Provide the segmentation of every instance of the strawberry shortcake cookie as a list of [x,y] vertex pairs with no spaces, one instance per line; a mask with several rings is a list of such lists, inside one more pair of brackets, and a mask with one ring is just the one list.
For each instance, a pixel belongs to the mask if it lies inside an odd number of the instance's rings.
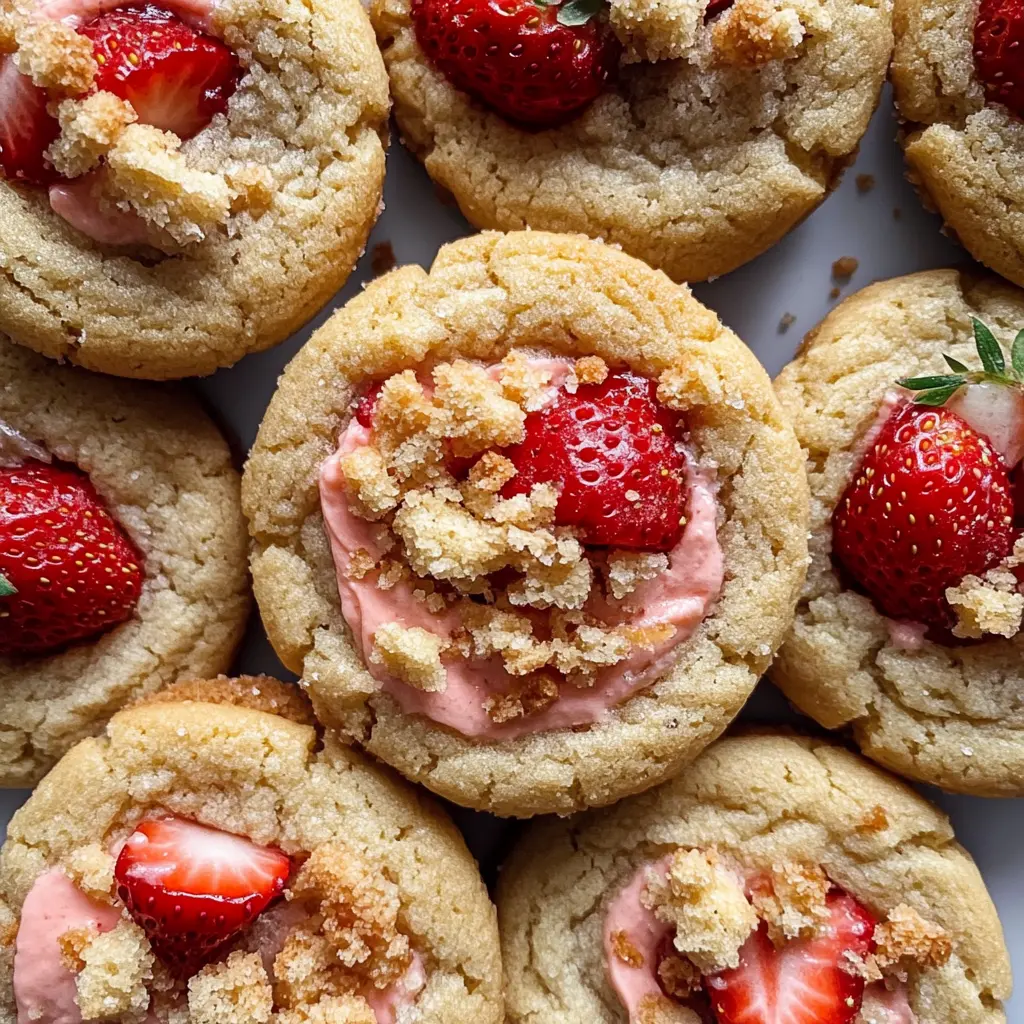
[[678,280],[699,281],[730,271],[772,246],[827,197],[853,156],[878,100],[892,48],[891,0],[863,4],[850,0],[391,0],[373,0],[371,14],[388,69],[402,138],[478,228],[578,231],[616,244]]
[[223,436],[194,401],[183,394],[134,383],[114,381],[53,363],[0,337],[0,786],[30,785],[76,742],[99,731],[110,715],[131,698],[182,678],[223,671],[232,659],[249,614],[245,527],[239,503],[239,480]]
[[44,1024],[79,1024],[86,1021],[212,1024],[498,1024],[503,1020],[500,959],[494,910],[466,845],[444,815],[331,739],[319,744],[310,709],[296,687],[265,678],[221,679],[179,685],[113,717],[103,738],[85,740],[66,755],[12,820],[0,858],[0,1019]]
[[798,707],[831,729],[849,725],[864,752],[897,772],[953,790],[986,795],[1024,794],[1024,717],[1019,696],[1024,680],[1024,617],[1021,462],[1024,452],[1024,333],[1024,293],[1000,282],[949,271],[933,271],[876,284],[843,302],[808,338],[798,358],[778,378],[777,389],[807,453],[812,500],[811,567],[792,633],[771,674]]
[[1024,28],[1024,5],[1018,0],[894,0],[895,53],[891,73],[898,110],[905,124],[901,135],[912,178],[926,200],[938,207],[946,223],[973,256],[1019,285],[1024,285]]
[[268,410],[245,472],[243,499],[254,541],[253,580],[267,631],[280,657],[301,676],[322,719],[414,779],[464,805],[520,816],[607,803],[663,780],[695,756],[737,714],[789,626],[806,565],[807,498],[797,444],[756,358],[687,290],[614,248],[574,236],[526,233],[480,235],[443,248],[429,273],[409,266],[377,280],[322,328],[290,365]]
[[205,374],[282,340],[309,318],[342,285],[362,250],[381,201],[388,103],[386,74],[359,0],[9,0],[0,17],[0,330],[43,354],[116,375],[160,379]]
[[908,788],[841,748],[802,738],[764,735],[729,738],[711,748],[679,779],[608,811],[534,827],[501,873],[498,900],[510,1024],[875,1024],[1004,1024],[1002,1002],[1011,993],[1010,964],[997,914],[974,863],[954,839],[949,819]]

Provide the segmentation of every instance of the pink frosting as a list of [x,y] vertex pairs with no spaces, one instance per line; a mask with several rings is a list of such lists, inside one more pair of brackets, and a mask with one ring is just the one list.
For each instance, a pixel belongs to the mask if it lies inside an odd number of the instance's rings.
[[[75,976],[61,961],[59,938],[70,930],[96,925],[101,933],[113,929],[122,915],[119,909],[90,900],[63,872],[54,869],[44,873],[36,879],[25,900],[16,937],[13,985],[19,1024],[83,1024],[78,1006]],[[265,966],[269,972],[289,932],[308,913],[302,905],[282,902],[271,908],[255,922],[252,931]],[[404,976],[386,990],[371,990],[366,996],[379,1024],[394,1024],[398,1009],[411,1004],[427,982],[422,958],[414,951],[412,963]],[[150,1015],[145,1024],[158,1024]]]
[[[643,891],[651,878],[667,872],[671,858],[666,857],[641,867],[610,903],[603,926],[603,939],[607,974],[612,987],[629,1016],[631,1024],[641,1024],[640,1008],[644,999],[650,997],[666,997],[657,977],[658,954],[673,936],[673,927],[660,921],[642,902]],[[905,986],[899,985],[891,992],[881,982],[866,986],[862,1010],[857,1019],[860,1024],[918,1024],[910,1007]],[[633,968],[615,955],[614,936],[624,934],[628,941],[642,956],[643,964]]]
[[919,651],[924,646],[928,627],[923,624],[909,620],[895,620],[886,618],[885,622],[888,629],[891,646],[897,649],[910,652]]
[[672,650],[695,631],[717,598],[724,578],[724,561],[716,530],[717,510],[714,483],[706,474],[690,469],[690,518],[681,540],[669,554],[669,568],[655,580],[644,582],[622,602],[592,596],[585,610],[607,622],[649,627],[668,623],[676,627],[675,635],[652,650],[639,649],[626,660],[599,673],[591,688],[564,687],[557,702],[535,715],[497,726],[487,714],[486,701],[491,695],[508,691],[514,683],[499,658],[452,661],[446,665],[447,685],[443,693],[427,693],[408,686],[367,660],[376,630],[386,623],[397,622],[448,637],[462,626],[455,608],[435,615],[413,596],[414,586],[404,581],[385,591],[377,588],[374,573],[357,581],[346,574],[353,554],[361,549],[378,559],[384,554],[376,538],[377,527],[352,513],[347,502],[341,459],[370,440],[370,430],[353,418],[341,437],[337,451],[322,464],[319,483],[322,511],[333,554],[343,614],[367,668],[408,714],[421,714],[470,738],[509,739],[530,733],[600,722],[611,708],[655,681],[670,666]]
[[18,1024],[81,1024],[82,1019],[76,1001],[75,975],[62,963],[58,939],[67,931],[95,924],[101,933],[113,929],[120,918],[120,910],[90,900],[60,870],[49,870],[37,878],[25,899],[16,938],[13,985],[18,1014]]

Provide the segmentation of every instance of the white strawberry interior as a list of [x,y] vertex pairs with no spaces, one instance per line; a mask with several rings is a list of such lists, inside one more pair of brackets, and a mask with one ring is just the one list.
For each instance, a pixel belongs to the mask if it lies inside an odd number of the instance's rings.
[[976,432],[988,438],[993,447],[1001,454],[1008,468],[1014,468],[1024,457],[1024,393],[1015,388],[993,383],[985,382],[970,385],[961,389],[950,401],[948,407],[967,422]]
[[30,440],[18,431],[0,420],[0,468],[9,468],[21,465],[28,460],[34,460],[47,463],[52,461],[49,452],[42,446]]

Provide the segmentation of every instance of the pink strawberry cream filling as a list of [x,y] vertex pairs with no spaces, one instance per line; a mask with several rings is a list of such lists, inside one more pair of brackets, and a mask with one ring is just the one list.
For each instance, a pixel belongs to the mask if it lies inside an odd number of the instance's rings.
[[[650,878],[667,873],[672,857],[666,857],[641,867],[611,902],[604,921],[603,940],[608,979],[622,1006],[629,1014],[630,1024],[642,1024],[641,1006],[646,999],[668,998],[659,981],[657,972],[660,956],[667,952],[674,931],[671,925],[659,920],[653,911],[644,906],[642,897]],[[904,986],[900,986],[891,992],[880,982],[867,986],[864,996],[864,1008],[873,1010],[877,1019],[870,1019],[863,1014],[856,1019],[865,1024],[918,1024],[909,1004]],[[643,960],[638,966],[633,966],[616,955],[617,938],[624,937]]]
[[364,664],[407,714],[421,714],[468,737],[509,740],[526,734],[600,722],[618,704],[651,683],[669,666],[673,649],[696,631],[719,595],[724,577],[724,558],[717,536],[715,484],[708,474],[691,467],[689,473],[690,512],[687,526],[678,544],[668,554],[669,568],[655,579],[643,583],[623,601],[591,596],[584,610],[607,623],[648,627],[671,624],[676,633],[652,649],[637,649],[625,661],[599,672],[592,687],[563,686],[558,700],[538,714],[497,725],[487,713],[487,698],[510,690],[514,681],[498,658],[450,661],[446,665],[447,687],[441,692],[427,693],[408,686],[368,660],[375,632],[384,624],[396,622],[407,628],[417,627],[448,638],[462,627],[457,608],[435,614],[413,596],[414,585],[402,580],[387,591],[377,587],[373,573],[361,579],[351,578],[347,571],[354,553],[363,550],[376,560],[385,554],[377,538],[377,526],[355,515],[349,508],[341,462],[345,455],[369,442],[372,431],[353,418],[340,438],[337,451],[322,464],[319,483],[322,511],[335,565],[342,610]]
[[[68,931],[96,926],[100,933],[112,930],[121,918],[120,909],[91,900],[61,871],[54,869],[44,873],[36,879],[24,902],[16,938],[13,985],[19,1024],[82,1024],[74,975],[63,963],[59,940]],[[386,990],[374,990],[365,994],[379,1024],[394,1024],[399,1010],[413,1002],[427,982],[422,958],[414,952],[412,963],[404,976]],[[303,910],[281,902],[258,919],[260,952],[268,966],[272,966],[274,957],[283,945],[287,932],[303,915]],[[150,1015],[144,1024],[157,1024],[156,1018]]]

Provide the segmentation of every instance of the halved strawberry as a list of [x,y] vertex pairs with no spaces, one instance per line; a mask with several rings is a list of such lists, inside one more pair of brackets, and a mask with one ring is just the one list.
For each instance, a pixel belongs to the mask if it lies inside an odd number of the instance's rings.
[[111,92],[132,104],[141,122],[173,133],[182,139],[189,139],[207,126],[216,114],[224,112],[240,78],[241,70],[235,54],[219,40],[198,33],[176,16],[153,5],[112,10],[87,23],[78,30],[92,41],[99,71],[95,82],[97,89]]
[[527,416],[525,441],[504,451],[518,471],[502,492],[505,497],[528,492],[536,483],[551,482],[561,487],[555,520],[558,524],[579,527],[588,544],[662,551],[670,550],[680,538],[688,508],[685,459],[679,448],[677,417],[656,400],[657,383],[629,372],[611,374],[600,384],[580,385],[574,394],[562,389],[552,404]]
[[840,890],[833,890],[827,901],[831,919],[814,938],[790,942],[778,950],[768,937],[767,926],[763,924],[740,950],[740,967],[705,978],[705,983],[719,1024],[848,1024],[857,1017],[863,997],[864,980],[851,971],[847,952],[860,958],[873,951],[875,922],[869,911],[851,896]]
[[292,867],[288,857],[276,849],[258,846],[250,840],[178,818],[168,817],[142,821],[123,846],[115,866],[118,896],[133,918],[146,933],[157,956],[180,975],[192,973],[241,932],[282,892]]
[[10,55],[1,55],[0,60],[0,165],[6,178],[33,184],[48,184],[59,177],[45,157],[45,152],[61,132],[59,124],[47,111],[47,93],[35,85],[30,78],[20,73]]

